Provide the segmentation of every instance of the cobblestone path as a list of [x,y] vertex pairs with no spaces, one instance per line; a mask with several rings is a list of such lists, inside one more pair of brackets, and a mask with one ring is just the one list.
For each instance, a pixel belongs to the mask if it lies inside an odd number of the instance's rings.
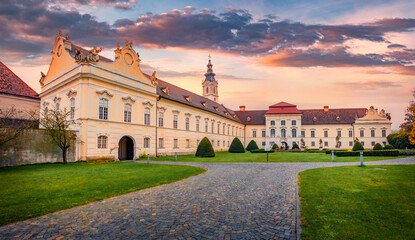
[[[182,163],[175,163],[202,167],[209,169],[206,173],[173,183],[139,191],[100,201],[16,223],[0,227],[0,239],[114,239],[294,239],[298,238],[300,231],[299,227],[297,184],[297,173],[307,169],[322,167],[350,165],[358,165],[358,163]],[[407,158],[375,162],[367,162],[368,165],[387,164],[415,164],[415,158]]]

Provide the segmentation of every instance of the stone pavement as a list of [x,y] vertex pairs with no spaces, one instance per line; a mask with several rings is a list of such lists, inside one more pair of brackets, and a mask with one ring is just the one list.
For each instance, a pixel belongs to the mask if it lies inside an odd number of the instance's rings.
[[[0,239],[138,239],[298,239],[300,230],[297,188],[297,173],[307,169],[322,167],[352,165],[358,165],[359,163],[217,163],[182,163],[173,163],[204,167],[208,169],[206,173],[173,183],[139,191],[123,195],[16,223],[0,227]],[[389,164],[415,164],[415,157],[375,162],[367,162],[368,165]]]

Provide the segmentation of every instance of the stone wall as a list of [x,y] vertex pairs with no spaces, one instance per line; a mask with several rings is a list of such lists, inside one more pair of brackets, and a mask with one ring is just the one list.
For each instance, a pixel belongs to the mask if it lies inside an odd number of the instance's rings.
[[[45,131],[41,129],[33,129],[25,131],[23,135],[6,145],[0,148],[0,166],[11,166],[31,164],[42,163],[46,163],[63,162],[62,157],[62,152],[60,148],[52,142],[49,136],[45,134]],[[74,162],[76,159],[76,144],[72,144],[67,153],[67,162]]]

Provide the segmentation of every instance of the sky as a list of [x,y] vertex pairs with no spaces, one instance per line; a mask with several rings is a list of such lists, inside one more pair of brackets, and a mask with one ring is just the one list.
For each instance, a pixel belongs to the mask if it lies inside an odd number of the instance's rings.
[[281,101],[296,104],[299,109],[322,108],[327,104],[330,108],[371,107],[385,110],[392,115],[392,129],[398,129],[404,118],[405,110],[413,97],[411,93],[415,86],[415,1],[366,1],[356,0],[334,1],[313,0],[281,1],[213,0],[208,1],[172,0],[32,0],[22,1],[2,0],[0,6],[0,60],[36,91],[40,92],[40,71],[47,73],[51,58],[50,52],[60,29],[72,42],[88,49],[96,46],[104,48],[101,54],[113,60],[117,42],[132,41],[134,49],[140,54],[142,72],[151,73],[157,70],[157,77],[191,91],[200,94],[209,53],[212,57],[213,69],[219,84],[219,101],[229,108],[237,110],[240,105],[245,105],[247,110],[265,110],[271,105]]

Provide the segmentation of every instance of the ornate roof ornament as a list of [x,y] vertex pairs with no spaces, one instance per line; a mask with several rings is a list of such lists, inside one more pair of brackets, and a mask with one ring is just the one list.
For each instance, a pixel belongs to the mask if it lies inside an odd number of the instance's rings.
[[42,88],[44,85],[44,80],[46,76],[45,75],[43,72],[39,72],[41,73],[41,77],[39,81],[39,82]]
[[60,29],[59,31],[58,34],[59,32],[59,37],[63,36],[62,35],[62,31]]
[[156,75],[156,71],[154,71],[152,75],[153,76],[150,76],[151,83],[155,86],[159,85],[158,84],[157,78]]
[[65,40],[69,40],[69,35],[67,34],[66,33]]
[[103,51],[102,50],[102,48],[98,48],[95,46],[94,45],[93,49],[89,50],[89,55],[86,57],[84,57],[82,53],[82,49],[78,47],[78,48],[75,49],[75,61],[78,63],[95,63],[99,61],[99,52]]

